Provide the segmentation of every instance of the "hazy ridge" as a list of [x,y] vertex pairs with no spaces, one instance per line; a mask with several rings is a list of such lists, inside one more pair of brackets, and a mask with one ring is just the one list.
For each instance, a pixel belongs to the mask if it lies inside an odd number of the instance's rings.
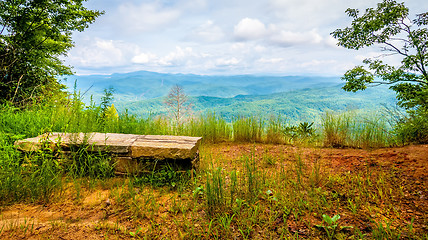
[[362,111],[377,111],[384,105],[390,106],[395,104],[395,93],[386,87],[370,88],[362,92],[352,93],[346,92],[341,89],[343,85],[339,77],[271,76],[238,75],[228,76],[209,76],[185,74],[169,74],[141,71],[137,72],[107,75],[71,76],[67,82],[67,86],[71,89],[77,79],[77,89],[86,93],[84,97],[88,104],[91,94],[97,102],[105,88],[113,87],[115,91],[114,98],[114,104],[121,113],[127,109],[129,113],[145,117],[168,113],[163,102],[171,87],[179,84],[189,96],[193,106],[193,113],[198,114],[204,114],[208,112],[213,112],[230,121],[233,117],[240,116],[258,115],[267,118],[271,115],[281,116],[292,122],[303,121],[318,121],[325,110],[335,110],[358,109]]

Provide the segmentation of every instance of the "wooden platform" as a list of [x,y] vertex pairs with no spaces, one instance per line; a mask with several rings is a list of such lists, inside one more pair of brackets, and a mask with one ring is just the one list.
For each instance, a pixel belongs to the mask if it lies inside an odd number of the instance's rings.
[[88,152],[106,152],[111,154],[115,160],[115,168],[118,173],[130,172],[134,173],[142,170],[143,166],[140,165],[144,162],[153,161],[172,161],[194,166],[198,160],[198,150],[202,137],[197,137],[158,135],[142,135],[128,134],[106,133],[69,133],[51,132],[32,138],[16,141],[15,144],[17,148],[23,151],[35,151],[41,149],[42,146],[51,148],[53,150],[59,150],[67,152],[76,147],[85,147]]

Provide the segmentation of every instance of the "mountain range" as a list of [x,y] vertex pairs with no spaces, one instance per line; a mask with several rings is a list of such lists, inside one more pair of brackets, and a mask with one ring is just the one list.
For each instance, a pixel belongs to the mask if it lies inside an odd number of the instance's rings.
[[378,87],[355,93],[344,92],[341,88],[343,84],[339,77],[293,76],[273,76],[239,75],[224,76],[218,75],[171,74],[142,71],[127,73],[118,73],[107,75],[72,76],[67,79],[66,84],[72,92],[75,83],[77,89],[82,95],[84,92],[84,102],[89,103],[90,95],[97,103],[106,88],[114,88],[114,104],[118,111],[122,112],[126,110],[130,113],[143,117],[154,116],[161,114],[167,114],[167,109],[164,103],[165,97],[174,85],[181,86],[192,104],[194,113],[203,114],[210,112],[214,112],[218,115],[228,120],[238,116],[259,115],[265,117],[272,115],[283,116],[291,122],[304,121],[318,121],[325,110],[339,111],[349,109],[356,109],[362,111],[376,111],[384,105],[395,105],[396,101],[394,92],[386,87]]

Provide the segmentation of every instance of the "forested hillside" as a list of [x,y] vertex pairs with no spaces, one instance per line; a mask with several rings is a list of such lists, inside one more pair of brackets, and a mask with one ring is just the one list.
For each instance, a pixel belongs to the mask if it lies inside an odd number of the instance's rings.
[[106,75],[71,76],[67,78],[66,85],[73,90],[75,82],[78,89],[83,93],[87,91],[87,95],[94,95],[96,100],[102,94],[104,89],[112,87],[115,91],[116,100],[121,101],[128,101],[143,100],[166,96],[171,87],[178,85],[182,86],[186,93],[191,96],[207,96],[228,98],[240,95],[263,95],[283,92],[307,88],[324,87],[338,85],[341,81],[339,77],[299,76],[267,76],[245,75],[232,75],[228,76],[216,75],[173,74],[161,73],[142,71],[127,73],[118,73]]
[[76,88],[83,95],[83,101],[89,103],[91,96],[95,102],[99,102],[104,90],[111,87],[114,91],[113,102],[120,113],[126,110],[132,114],[143,117],[162,115],[168,114],[164,99],[173,85],[180,85],[186,94],[190,96],[194,114],[204,114],[208,112],[213,112],[230,122],[234,117],[243,116],[258,115],[268,118],[272,115],[280,116],[291,122],[311,121],[319,121],[323,113],[327,110],[332,110],[336,111],[352,109],[359,109],[367,112],[379,110],[384,105],[391,106],[396,104],[395,93],[386,87],[376,88],[370,88],[365,91],[354,93],[344,92],[341,88],[343,84],[338,77],[276,76],[235,75],[229,76],[209,76],[186,74],[167,74],[143,71],[137,72],[107,75],[74,76],[67,79],[67,84],[71,92],[74,87],[74,81],[76,81]]
[[[383,105],[392,106],[396,103],[394,92],[385,87],[379,88],[370,88],[363,92],[351,93],[344,92],[341,88],[341,84],[333,87],[321,88],[304,89],[287,92],[264,95],[239,95],[232,98],[224,98],[203,96],[193,97],[190,100],[194,106],[194,113],[201,113],[214,112],[227,120],[231,120],[233,117],[254,115],[261,116],[268,118],[272,115],[280,116],[285,118],[291,122],[312,121],[319,121],[324,112],[327,110],[339,111],[344,110],[354,110],[358,109],[366,112],[377,111],[383,107]],[[156,98],[154,99],[131,102],[123,102],[117,101],[115,105],[120,112],[126,109],[131,113],[141,116],[158,115],[167,113],[166,107],[163,102],[165,98]]]

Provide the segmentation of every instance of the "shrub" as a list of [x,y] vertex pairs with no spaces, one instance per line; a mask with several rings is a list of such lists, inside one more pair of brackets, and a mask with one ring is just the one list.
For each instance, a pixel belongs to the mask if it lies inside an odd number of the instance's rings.
[[418,110],[410,112],[409,116],[403,118],[395,125],[394,132],[396,136],[398,142],[402,144],[411,143],[428,143],[428,110],[424,110],[420,109],[422,110]]

